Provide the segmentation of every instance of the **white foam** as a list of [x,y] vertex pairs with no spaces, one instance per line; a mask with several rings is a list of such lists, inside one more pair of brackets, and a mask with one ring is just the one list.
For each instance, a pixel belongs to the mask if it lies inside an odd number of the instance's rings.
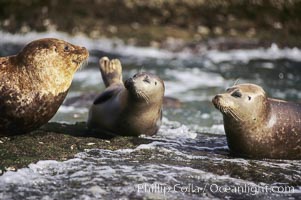
[[20,169],[16,172],[9,171],[3,174],[1,178],[0,179],[0,183],[3,184],[24,184],[31,183],[33,180],[38,178],[40,176],[37,174],[35,174],[33,170],[26,168],[22,168],[24,169]]
[[159,137],[171,139],[179,139],[177,140],[184,139],[195,139],[197,135],[197,133],[193,132],[189,127],[185,125],[175,121],[169,121],[167,118],[163,117],[162,124],[157,134]]
[[[133,195],[142,195],[142,197],[149,197],[147,194],[137,191],[137,184],[153,184],[174,186],[174,184],[185,186],[191,183],[204,187],[214,184],[220,186],[240,186],[257,187],[267,185],[266,183],[257,183],[250,181],[232,177],[231,175],[223,175],[215,174],[201,168],[194,168],[185,164],[196,159],[206,162],[209,158],[213,165],[222,165],[223,162],[230,162],[242,167],[251,165],[248,161],[243,159],[227,159],[204,156],[195,156],[184,153],[175,148],[181,144],[174,144],[171,149],[162,142],[155,141],[150,144],[156,148],[156,152],[150,159],[158,160],[157,156],[164,158],[164,156],[174,156],[173,160],[179,161],[178,165],[162,163],[154,163],[144,160],[138,164],[134,162],[146,156],[141,150],[150,149],[149,145],[141,145],[134,149],[135,153],[127,151],[115,151],[99,149],[89,150],[85,153],[80,153],[76,155],[77,158],[62,162],[52,161],[39,161],[38,163],[29,165],[29,168],[21,169],[16,172],[6,172],[0,179],[0,197],[7,198],[11,198],[14,192],[10,188],[18,188],[18,192],[21,196],[25,194],[25,197],[45,199],[61,199],[65,194],[72,193],[78,198],[84,197],[88,199],[102,198],[107,199],[113,196],[118,197]],[[165,194],[162,197],[170,198],[179,197],[191,199],[193,194],[182,193],[175,191],[173,193]],[[300,189],[296,188],[295,193],[300,192]],[[253,161],[252,162],[260,163],[261,162]]]
[[150,47],[140,47],[128,45],[125,45],[124,42],[118,39],[108,39],[106,38],[92,39],[80,34],[73,36],[61,32],[53,31],[37,33],[38,32],[31,32],[24,34],[14,34],[0,31],[0,37],[1,39],[0,44],[8,43],[21,44],[25,44],[37,39],[52,37],[62,39],[75,44],[84,46],[90,50],[100,50],[109,53],[113,53],[125,56],[140,58],[153,58],[159,60],[169,60],[173,59],[184,60],[192,60],[196,61],[203,60],[204,62],[208,59],[215,63],[226,62],[224,61],[247,62],[254,59],[265,59],[269,60],[280,59],[289,59],[297,61],[301,61],[301,50],[297,48],[288,48],[280,49],[276,44],[272,44],[270,48],[261,48],[248,50],[242,49],[223,51],[202,49],[198,52],[187,49],[187,48],[180,52],[176,52]]
[[89,109],[87,108],[81,108],[70,106],[61,105],[58,111],[58,112],[63,113],[71,113],[75,112],[81,114],[85,114],[87,113]]
[[[175,96],[183,101],[200,100],[202,97],[198,94],[191,93],[183,95],[183,93],[196,89],[200,89],[208,87],[220,87],[226,84],[226,80],[220,75],[216,73],[205,72],[198,68],[194,68],[190,69],[166,69],[165,72],[169,76],[171,80],[165,80],[166,91],[166,95]],[[207,94],[203,98],[208,99]]]
[[207,182],[211,180],[211,181],[224,180],[230,181],[236,184],[246,184],[250,186],[256,186],[256,184],[252,182],[248,181],[247,181],[240,179],[233,178],[228,175],[219,175],[203,171],[203,170],[196,169],[189,167],[180,167],[174,166],[173,169],[175,169],[179,171],[184,172],[193,173],[199,175],[202,179],[203,180],[207,181]]
[[176,128],[164,127],[164,125],[161,126],[163,127],[159,130],[158,135],[163,137],[170,138],[189,138],[193,139],[196,138],[197,134],[197,133],[191,131],[187,126],[183,125],[179,126],[181,127]]
[[210,129],[211,130],[210,133],[215,134],[213,133],[223,135],[225,134],[224,128],[224,125],[222,124],[215,124],[211,126]]
[[[19,169],[16,173],[11,171],[4,173],[0,179],[0,185],[5,183],[6,184],[20,184],[25,185],[31,183],[37,183],[42,178],[43,174],[43,170],[50,168],[54,166],[59,166],[59,162],[58,161],[50,160],[44,160],[40,161],[35,164],[31,164],[26,168]],[[70,160],[67,162],[72,162],[76,160]]]
[[[246,63],[250,61],[250,60],[259,59],[273,60],[278,59],[288,59],[297,61],[301,61],[301,50],[297,48],[288,48],[280,49],[276,44],[272,44],[271,47],[264,49],[266,48],[262,48],[247,50],[240,50],[242,49],[225,51],[224,52],[215,50],[208,51],[205,56],[215,63],[218,63],[228,61],[238,61]],[[267,67],[271,67],[270,65]]]
[[0,31],[0,35],[1,39],[0,44],[7,43],[21,44],[25,44],[37,39],[46,38],[59,38],[74,44],[84,46],[90,50],[94,49],[107,52],[113,52],[121,55],[128,56],[134,56],[140,58],[154,58],[161,59],[159,58],[166,59],[172,59],[174,55],[172,53],[165,50],[161,50],[156,48],[148,47],[148,48],[125,45],[121,40],[115,39],[99,38],[101,39],[92,39],[87,37],[83,35],[79,35],[71,36],[65,33],[55,31],[38,33],[36,32],[31,32],[24,34],[13,34]]

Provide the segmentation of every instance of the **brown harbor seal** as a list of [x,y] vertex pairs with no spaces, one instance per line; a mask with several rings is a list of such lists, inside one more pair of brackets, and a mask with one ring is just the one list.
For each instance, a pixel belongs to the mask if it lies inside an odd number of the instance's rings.
[[25,46],[23,50],[15,56],[0,57],[0,135],[12,135],[25,133],[33,130],[48,122],[57,111],[63,101],[72,82],[73,76],[76,71],[88,57],[89,53],[85,48],[73,45],[62,40],[51,38],[47,38],[34,41]]
[[248,157],[259,158],[290,159],[301,159],[301,104],[268,98],[264,90],[259,86],[252,84],[240,84],[229,88],[226,93],[216,95],[212,101],[216,108],[222,112],[224,121],[224,127],[229,148],[233,153]]
[[122,69],[120,61],[116,59],[110,61],[107,57],[103,57],[100,61],[100,69],[105,86],[107,87],[105,91],[96,98],[90,109],[87,127],[94,132],[98,132],[116,135],[123,135],[138,136],[142,134],[148,135],[152,135],[156,134],[160,126],[162,117],[162,108],[164,92],[165,89],[163,81],[158,77],[152,74],[143,72],[135,74],[133,77],[128,79],[123,84],[122,77]]

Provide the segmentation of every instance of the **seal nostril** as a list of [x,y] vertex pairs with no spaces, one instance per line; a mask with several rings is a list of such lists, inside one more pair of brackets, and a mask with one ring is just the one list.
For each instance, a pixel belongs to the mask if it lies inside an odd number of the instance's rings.
[[124,83],[125,86],[128,90],[131,86],[132,88],[132,86],[134,82],[133,78],[131,78],[127,79]]
[[217,100],[221,98],[223,96],[219,95],[217,95],[213,98]]

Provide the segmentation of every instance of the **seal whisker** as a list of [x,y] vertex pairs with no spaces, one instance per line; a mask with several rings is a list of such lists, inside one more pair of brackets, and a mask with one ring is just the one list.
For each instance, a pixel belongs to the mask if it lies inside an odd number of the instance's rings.
[[138,90],[140,91],[137,91],[137,93],[138,97],[139,97],[145,100],[148,105],[150,102],[150,98],[147,96],[149,95],[147,95],[142,91]]
[[144,99],[144,98],[139,90],[138,92],[137,90],[137,96],[140,98]]
[[138,72],[138,73],[142,73],[144,69],[144,66],[141,66],[141,67]]
[[229,108],[225,107],[222,109],[224,110],[224,114],[228,114],[236,120],[237,120],[236,116],[234,115],[233,114],[230,110]]
[[242,119],[237,115],[238,114],[234,112],[233,109],[229,108],[227,108],[228,113],[237,121],[242,121]]
[[239,77],[238,79],[235,80],[237,81],[235,81],[233,86],[237,85],[239,81]]
[[84,60],[81,64],[80,63],[79,70],[81,70],[87,66],[88,66],[88,59]]
[[148,105],[150,103],[150,99],[149,98],[144,92],[140,91],[141,95],[143,98],[147,103]]
[[148,104],[150,102],[150,98],[148,97],[149,96],[144,93],[145,99],[146,97]]
[[241,121],[241,120],[238,116],[238,115],[233,112],[233,110],[229,109],[228,112],[236,121]]
[[220,104],[218,104],[218,109],[223,113],[227,113],[227,111],[225,107],[224,107]]
[[231,111],[233,114],[234,115],[241,121],[245,121],[241,118],[243,117],[240,117],[238,114],[231,110]]

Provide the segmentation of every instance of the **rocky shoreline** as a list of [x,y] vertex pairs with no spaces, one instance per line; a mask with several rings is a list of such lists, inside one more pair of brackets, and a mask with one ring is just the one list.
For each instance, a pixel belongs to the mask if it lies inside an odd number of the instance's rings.
[[203,43],[210,45],[211,41],[219,41],[224,39],[221,49],[268,46],[275,42],[279,47],[291,46],[301,46],[300,33],[301,22],[300,1],[294,0],[289,2],[284,0],[276,1],[271,0],[265,1],[247,1],[233,0],[229,1],[211,0],[156,0],[152,1],[134,0],[114,0],[110,1],[88,0],[36,1],[31,0],[27,1],[15,0],[17,1],[0,1],[0,30],[15,33],[26,33],[32,31],[42,32],[54,30],[74,34],[84,34],[92,38],[119,38],[131,45],[164,47],[175,41],[183,43],[187,46]]

